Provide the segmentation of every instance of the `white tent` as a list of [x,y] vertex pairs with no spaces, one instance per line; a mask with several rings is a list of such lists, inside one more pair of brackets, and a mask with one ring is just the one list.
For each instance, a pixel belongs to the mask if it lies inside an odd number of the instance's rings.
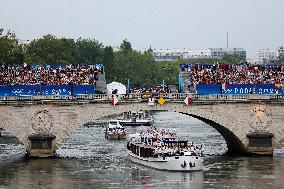
[[117,94],[126,94],[126,89],[125,85],[122,84],[117,82],[113,82],[109,84],[108,83],[106,87],[107,89],[107,93],[110,94],[114,94],[112,93]]

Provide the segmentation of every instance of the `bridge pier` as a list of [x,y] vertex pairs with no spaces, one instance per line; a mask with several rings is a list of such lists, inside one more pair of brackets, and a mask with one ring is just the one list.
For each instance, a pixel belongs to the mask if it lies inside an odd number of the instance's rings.
[[251,154],[264,155],[272,155],[273,153],[273,149],[272,142],[273,134],[269,133],[258,133],[256,132],[252,133],[246,134],[249,141],[247,149],[247,153]]
[[2,131],[5,129],[0,128],[0,138],[2,135]]
[[55,155],[55,150],[54,139],[56,138],[54,135],[50,134],[32,134],[34,135],[30,135],[28,138],[30,141],[30,145],[27,151],[28,151],[28,156],[31,157],[43,158],[54,157]]

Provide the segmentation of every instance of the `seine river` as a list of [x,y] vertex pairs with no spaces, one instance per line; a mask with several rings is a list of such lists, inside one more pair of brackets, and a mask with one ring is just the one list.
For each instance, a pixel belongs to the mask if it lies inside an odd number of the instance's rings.
[[[157,170],[132,163],[129,159],[126,150],[126,141],[107,141],[104,137],[104,127],[110,119],[106,118],[85,126],[74,131],[70,137],[64,140],[60,148],[57,153],[62,158],[50,159],[37,159],[25,160],[22,155],[24,150],[23,148],[14,137],[5,132],[0,139],[0,188],[9,188],[13,189],[22,188],[28,189],[33,188],[55,189],[90,188],[95,188],[99,189],[108,188],[140,188],[144,189],[157,188],[186,188],[190,189],[199,188],[271,188],[284,188],[284,158],[268,157],[248,157],[228,156],[223,154],[226,152],[226,145],[221,135],[215,130],[206,124],[194,118],[181,114],[165,112],[162,112],[153,114],[155,121],[155,126],[167,129],[175,129],[179,138],[188,139],[197,144],[204,144],[205,156],[205,167],[203,171],[189,173],[171,172]],[[126,127],[128,133],[135,133],[140,131],[141,127]]]

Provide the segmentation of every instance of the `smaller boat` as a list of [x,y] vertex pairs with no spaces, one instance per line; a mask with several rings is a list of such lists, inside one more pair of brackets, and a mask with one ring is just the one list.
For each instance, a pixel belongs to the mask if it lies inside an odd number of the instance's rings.
[[145,111],[141,111],[135,112],[130,111],[128,112],[123,112],[123,113],[122,117],[118,119],[121,125],[126,126],[148,126],[152,125],[153,121],[153,119],[150,115],[149,112]]
[[106,138],[110,140],[117,140],[126,139],[126,133],[125,129],[120,123],[118,120],[111,120],[106,128],[105,135]]

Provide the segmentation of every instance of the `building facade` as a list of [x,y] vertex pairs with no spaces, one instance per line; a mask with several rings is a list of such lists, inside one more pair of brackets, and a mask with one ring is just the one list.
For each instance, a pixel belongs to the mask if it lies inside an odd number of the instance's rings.
[[209,49],[203,49],[199,50],[189,50],[187,54],[186,59],[197,59],[206,58],[210,58],[211,56],[211,50]]
[[186,59],[183,57],[186,57],[188,52],[188,50],[184,49],[153,49],[152,52],[154,56],[156,61],[174,61],[182,59]]
[[181,49],[183,50],[175,49],[168,49],[164,50],[162,49],[158,50],[154,49],[152,52],[154,56],[156,61],[171,60],[173,61],[181,59],[186,60],[194,59],[213,58],[218,58],[220,59],[227,55],[236,55],[240,57],[240,60],[246,60],[246,51],[242,48],[210,48],[206,49],[193,50]]
[[236,55],[240,57],[240,60],[246,60],[246,50],[242,48],[209,48],[211,52],[211,56],[217,58],[222,58],[227,55]]
[[268,48],[260,50],[253,54],[251,58],[248,59],[248,62],[254,64],[263,64],[272,63],[279,60],[284,60],[284,50],[283,46],[282,46],[275,49],[270,49]]
[[276,49],[277,51],[277,55],[279,60],[284,60],[284,47],[282,46],[281,46]]

